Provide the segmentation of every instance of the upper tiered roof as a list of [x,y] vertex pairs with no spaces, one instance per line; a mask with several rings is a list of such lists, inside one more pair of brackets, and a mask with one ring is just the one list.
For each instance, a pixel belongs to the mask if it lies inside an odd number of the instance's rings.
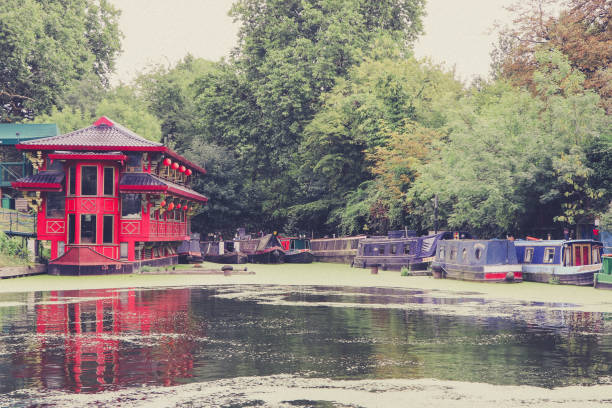
[[64,134],[20,143],[15,147],[25,150],[55,150],[78,151],[145,151],[160,152],[183,162],[190,167],[202,173],[207,172],[203,168],[191,162],[160,143],[146,139],[102,115],[92,126]]

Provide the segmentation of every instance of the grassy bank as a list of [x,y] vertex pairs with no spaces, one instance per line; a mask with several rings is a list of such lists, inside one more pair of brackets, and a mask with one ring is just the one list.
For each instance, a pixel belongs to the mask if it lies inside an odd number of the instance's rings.
[[[585,287],[554,285],[526,282],[513,284],[493,283],[482,283],[448,280],[440,280],[425,276],[421,277],[404,277],[395,271],[381,271],[376,275],[372,275],[368,269],[351,268],[347,265],[323,263],[303,264],[264,265],[235,265],[236,270],[247,267],[249,271],[254,271],[255,275],[198,275],[190,274],[146,275],[142,274],[71,277],[64,277],[45,275],[2,280],[0,286],[0,292],[17,292],[111,288],[188,286],[237,284],[242,285],[288,285],[309,286],[313,285],[375,287],[390,287],[461,292],[468,296],[525,301],[564,303],[563,307],[575,307],[587,311],[612,312],[612,292]],[[202,269],[220,270],[221,264],[203,263]],[[192,268],[190,265],[179,265],[175,271]]]

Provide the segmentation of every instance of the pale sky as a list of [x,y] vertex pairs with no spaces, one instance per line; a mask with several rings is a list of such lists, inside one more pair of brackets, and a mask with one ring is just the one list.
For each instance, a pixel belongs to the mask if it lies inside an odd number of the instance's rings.
[[[124,53],[118,59],[116,80],[128,81],[151,63],[173,64],[189,53],[215,62],[228,54],[235,45],[238,27],[227,14],[233,0],[109,0],[122,11],[120,25],[125,37],[122,43]],[[467,82],[477,75],[486,76],[489,71],[491,44],[496,42],[496,35],[489,32],[496,20],[508,21],[508,14],[503,8],[514,0],[427,0],[427,15],[424,20],[426,34],[419,39],[415,47],[416,57],[430,57],[433,61],[444,64],[449,68],[455,67],[458,77]]]

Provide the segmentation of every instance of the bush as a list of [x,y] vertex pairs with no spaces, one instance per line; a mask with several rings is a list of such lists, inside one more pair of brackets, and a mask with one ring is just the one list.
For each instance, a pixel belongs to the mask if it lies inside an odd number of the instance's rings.
[[25,248],[20,240],[13,238],[8,237],[4,232],[0,232],[0,254],[10,258],[17,257],[15,258],[28,259],[28,253],[27,248]]
[[404,266],[402,266],[401,271],[401,276],[410,276],[411,274],[410,269],[408,267]]

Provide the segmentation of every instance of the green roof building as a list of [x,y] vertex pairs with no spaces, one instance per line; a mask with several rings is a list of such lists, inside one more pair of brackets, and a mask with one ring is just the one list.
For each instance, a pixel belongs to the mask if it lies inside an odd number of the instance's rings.
[[60,130],[56,124],[11,124],[0,124],[0,196],[2,197],[1,204],[2,208],[15,208],[15,200],[19,195],[11,186],[11,182],[26,176],[32,174],[32,167],[30,162],[25,158],[24,154],[15,148],[15,145],[27,141],[44,138],[61,134]]

